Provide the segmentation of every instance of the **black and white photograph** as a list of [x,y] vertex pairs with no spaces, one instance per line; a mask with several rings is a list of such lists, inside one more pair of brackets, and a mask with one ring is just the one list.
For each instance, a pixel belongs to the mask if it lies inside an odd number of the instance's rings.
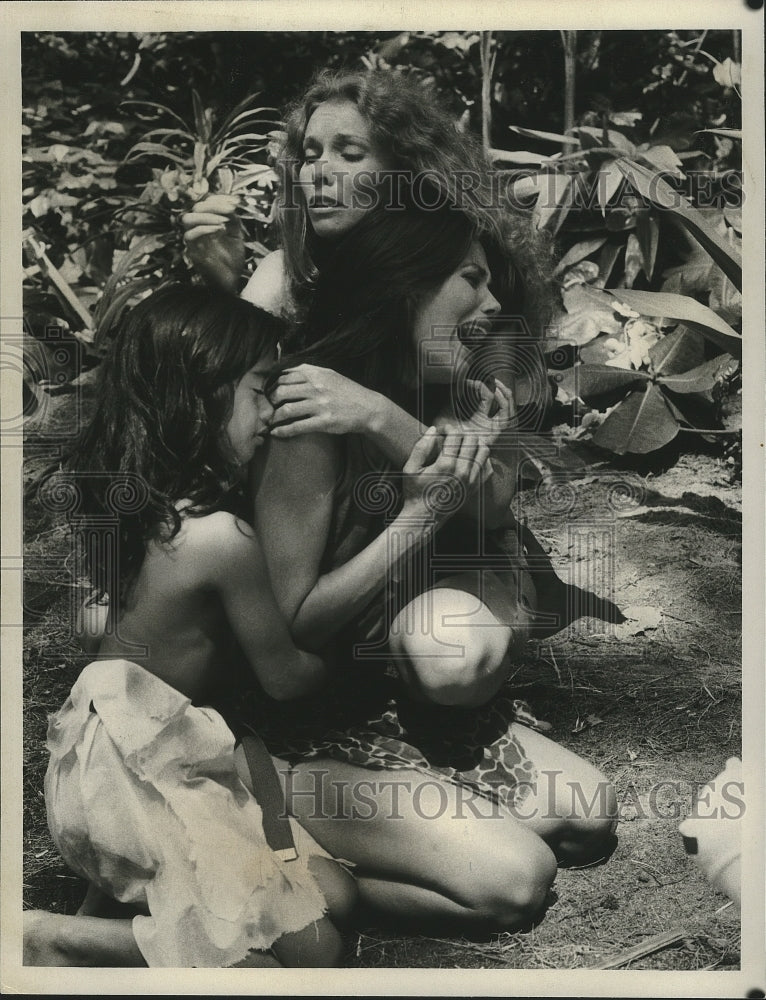
[[766,996],[764,932],[764,107],[762,3],[731,0],[665,9],[654,3],[455,4],[162,2],[8,3],[1,14],[4,147],[0,156],[2,424],[2,990],[21,994],[228,995]]

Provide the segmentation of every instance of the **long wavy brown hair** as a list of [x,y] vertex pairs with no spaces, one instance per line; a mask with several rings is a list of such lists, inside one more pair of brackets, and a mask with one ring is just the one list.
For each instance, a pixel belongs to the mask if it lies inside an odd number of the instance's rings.
[[299,313],[306,307],[328,248],[313,232],[297,177],[303,158],[303,140],[310,117],[319,105],[329,100],[351,101],[368,124],[373,144],[384,154],[394,170],[434,187],[434,200],[462,209],[478,232],[503,248],[508,273],[507,284],[513,291],[512,299],[503,306],[523,316],[532,332],[539,336],[549,321],[552,305],[552,246],[548,235],[536,229],[529,214],[512,206],[492,179],[497,177],[477,137],[459,130],[456,120],[427,88],[410,78],[384,70],[347,74],[321,72],[286,115],[286,139],[277,160],[280,183],[278,218],[291,292]]
[[171,540],[182,527],[177,502],[189,500],[186,516],[200,516],[218,508],[239,482],[239,473],[223,433],[231,412],[235,383],[262,358],[274,353],[285,328],[281,321],[234,295],[198,286],[171,285],[154,292],[127,314],[99,371],[96,409],[61,467],[64,484],[68,475],[78,494],[77,518],[87,526],[118,519],[117,571],[105,553],[95,550],[85,556],[92,582],[100,594],[111,592],[117,582],[122,595],[140,568],[149,540]]

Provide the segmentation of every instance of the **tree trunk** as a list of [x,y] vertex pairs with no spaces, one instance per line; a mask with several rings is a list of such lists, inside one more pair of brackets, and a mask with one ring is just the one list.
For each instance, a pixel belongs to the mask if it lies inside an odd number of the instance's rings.
[[494,65],[494,59],[491,55],[492,31],[483,31],[481,35],[481,51],[480,49],[482,74],[481,107],[482,141],[485,152],[488,152],[491,146],[491,98],[492,76]]
[[[561,33],[564,52],[564,71],[565,81],[563,134],[569,134],[574,125],[575,114],[576,52],[576,31],[562,31]],[[563,154],[569,151],[568,146],[564,145],[562,149]]]

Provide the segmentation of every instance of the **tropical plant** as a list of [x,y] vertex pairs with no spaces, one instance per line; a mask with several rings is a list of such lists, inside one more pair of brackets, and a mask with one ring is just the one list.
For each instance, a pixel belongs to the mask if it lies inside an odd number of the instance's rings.
[[[562,145],[571,151],[544,156],[523,152],[492,151],[497,162],[509,166],[510,197],[532,207],[537,223],[569,244],[557,267],[563,305],[546,347],[554,362],[557,399],[566,403],[574,397],[597,406],[582,425],[594,443],[615,452],[648,452],[669,443],[682,428],[716,430],[712,393],[734,374],[736,363],[729,353],[710,358],[704,342],[739,355],[742,294],[740,176],[734,171],[685,174],[682,160],[700,156],[698,151],[675,152],[667,145],[636,144],[610,125],[634,126],[640,113],[613,114],[601,127],[575,126],[569,135],[518,128],[517,134]],[[707,203],[698,208],[691,201],[694,193]],[[562,372],[561,358],[572,367]]]
[[[237,197],[233,226],[270,225],[276,176],[267,161],[270,144],[276,139],[278,124],[274,109],[256,106],[257,94],[243,99],[217,127],[213,108],[205,108],[197,91],[192,91],[193,125],[165,105],[147,101],[126,101],[123,106],[134,108],[141,121],[152,124],[126,154],[125,164],[148,163],[152,175],[137,198],[116,211],[127,246],[103,291],[97,316],[100,334],[106,335],[126,304],[158,281],[189,276],[189,265],[185,258],[180,216],[200,200],[212,194],[233,195]],[[263,256],[268,249],[256,238],[244,242],[252,257]],[[228,233],[203,238],[208,239],[228,239]]]

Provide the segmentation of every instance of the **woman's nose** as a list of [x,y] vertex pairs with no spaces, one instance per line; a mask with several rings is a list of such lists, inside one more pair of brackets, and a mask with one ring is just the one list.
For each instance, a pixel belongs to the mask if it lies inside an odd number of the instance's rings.
[[332,166],[327,158],[314,161],[313,168],[313,182],[316,187],[322,186],[326,186],[334,181]]
[[489,289],[487,288],[485,297],[482,306],[482,312],[488,315],[495,315],[500,312],[501,307],[499,302]]

